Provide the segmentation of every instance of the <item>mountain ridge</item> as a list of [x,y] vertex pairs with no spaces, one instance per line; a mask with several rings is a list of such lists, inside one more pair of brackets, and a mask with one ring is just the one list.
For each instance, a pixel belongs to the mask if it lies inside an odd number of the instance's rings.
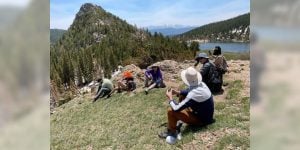
[[63,35],[67,30],[54,28],[55,29],[50,29],[50,43],[53,44],[57,42]]
[[173,36],[184,33],[193,29],[197,27],[189,26],[182,27],[170,26],[159,26],[157,27],[148,27],[148,29],[153,35],[156,32],[162,33],[165,36]]
[[94,80],[100,76],[110,77],[111,73],[119,65],[135,64],[142,68],[146,67],[150,64],[157,61],[165,59],[170,59],[181,60],[194,57],[192,51],[189,51],[186,42],[182,42],[166,37],[159,33],[152,35],[146,30],[140,29],[128,23],[124,20],[106,11],[99,6],[88,3],[81,6],[73,22],[69,28],[57,42],[51,46],[50,55],[51,59],[50,66],[51,71],[50,78],[60,86],[64,85],[65,86],[72,84],[79,85]]
[[250,26],[250,13],[246,13],[241,15],[228,19],[211,23],[198,27],[189,31],[176,36],[176,38],[186,40],[196,40],[201,41],[205,40],[210,41],[216,42],[214,41],[227,42],[236,42],[238,41],[249,42]]

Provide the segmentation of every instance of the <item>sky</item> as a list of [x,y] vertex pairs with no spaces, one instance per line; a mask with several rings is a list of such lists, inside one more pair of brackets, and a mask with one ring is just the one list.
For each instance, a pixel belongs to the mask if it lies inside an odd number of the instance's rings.
[[92,3],[100,6],[107,11],[125,20],[131,24],[139,27],[160,26],[171,26],[175,25],[190,26],[199,26],[214,22],[231,18],[245,13],[250,12],[250,0],[87,0],[50,0],[50,28],[67,29],[72,23],[82,4],[87,3]]

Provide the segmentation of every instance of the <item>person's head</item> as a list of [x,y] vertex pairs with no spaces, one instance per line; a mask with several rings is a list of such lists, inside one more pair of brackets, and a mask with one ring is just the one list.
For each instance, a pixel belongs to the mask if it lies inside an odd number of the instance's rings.
[[127,79],[132,78],[133,78],[133,76],[131,72],[129,71],[125,71],[123,74],[123,78]]
[[206,53],[199,53],[199,55],[197,56],[195,60],[201,62],[199,63],[203,64],[208,61],[209,58]]
[[153,66],[150,68],[156,72],[159,70],[159,66]]
[[98,83],[102,83],[103,81],[103,79],[102,78],[98,78],[97,81]]
[[221,55],[221,47],[220,46],[216,46],[213,51],[213,55]]
[[184,83],[188,86],[190,87],[197,86],[201,83],[202,79],[202,77],[200,73],[192,67],[191,67],[187,68],[188,69],[182,71],[181,74],[181,78]]

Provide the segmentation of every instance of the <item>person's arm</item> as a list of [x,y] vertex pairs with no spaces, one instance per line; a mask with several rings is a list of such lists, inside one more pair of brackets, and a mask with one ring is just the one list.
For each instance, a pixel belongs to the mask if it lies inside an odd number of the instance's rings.
[[169,103],[172,109],[176,112],[178,112],[182,110],[191,106],[192,105],[192,101],[191,99],[186,97],[184,100],[179,103],[175,103],[177,102],[174,100],[170,100]]
[[181,92],[174,89],[172,89],[172,95],[179,95],[180,93]]
[[145,73],[145,77],[150,79],[151,77],[150,70],[146,70]]
[[199,63],[199,60],[196,60],[196,63],[194,64],[195,68]]
[[229,67],[227,62],[225,56],[223,56],[223,59],[226,66]]
[[176,112],[180,111],[191,106],[192,100],[190,98],[186,98],[178,104],[177,104],[173,98],[172,94],[172,90],[167,90],[166,95],[168,97],[169,103],[172,109]]
[[209,63],[205,63],[201,69],[200,72],[202,76],[205,76],[209,73],[210,69],[210,64]]

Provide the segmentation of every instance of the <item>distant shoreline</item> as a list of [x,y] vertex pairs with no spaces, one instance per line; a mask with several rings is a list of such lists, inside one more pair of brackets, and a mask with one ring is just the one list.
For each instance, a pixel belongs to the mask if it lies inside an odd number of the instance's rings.
[[250,43],[250,41],[240,41],[236,40],[230,41],[218,41],[204,40],[187,40],[187,43],[189,43],[193,41],[195,41],[199,43],[199,44],[208,43]]

